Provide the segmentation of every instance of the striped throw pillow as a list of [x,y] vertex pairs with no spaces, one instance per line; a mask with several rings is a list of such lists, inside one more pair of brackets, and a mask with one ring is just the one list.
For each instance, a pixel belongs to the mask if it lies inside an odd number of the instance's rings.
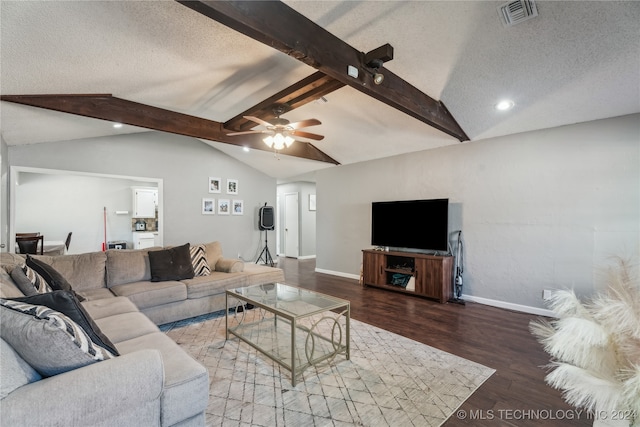
[[211,269],[210,269],[206,255],[205,245],[196,245],[190,246],[190,253],[194,274],[194,276],[207,276],[211,274]]
[[52,376],[100,361],[110,359],[115,357],[112,353],[92,341],[83,328],[65,315],[45,306],[36,305],[4,299],[0,299],[0,319],[3,326],[0,330],[0,335],[24,360],[44,377]]
[[37,294],[42,294],[54,291],[53,290],[44,278],[40,274],[30,267],[25,264],[22,269],[30,282],[31,282],[35,289]]

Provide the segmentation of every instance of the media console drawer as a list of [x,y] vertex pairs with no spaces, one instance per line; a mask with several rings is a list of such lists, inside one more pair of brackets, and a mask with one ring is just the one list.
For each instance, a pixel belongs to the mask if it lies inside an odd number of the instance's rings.
[[[406,252],[382,251],[367,249],[363,251],[363,286],[370,286],[435,299],[442,303],[447,302],[452,296],[452,280],[454,257],[450,256],[440,256]],[[411,278],[415,280],[411,286]]]

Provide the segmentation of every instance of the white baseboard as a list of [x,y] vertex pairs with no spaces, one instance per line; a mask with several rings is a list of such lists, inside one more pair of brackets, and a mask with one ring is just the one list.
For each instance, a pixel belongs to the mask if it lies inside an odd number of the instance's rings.
[[346,273],[329,270],[327,270],[316,268],[314,272],[328,274],[337,276],[347,278],[358,280],[360,279],[360,276],[355,274]]
[[556,317],[553,311],[546,309],[528,306],[497,300],[473,296],[462,294],[462,299],[468,301],[475,302],[481,304],[507,309],[515,311],[527,313],[537,315],[551,317]]
[[[468,295],[463,294],[461,299],[468,301],[500,308],[536,315],[550,317],[556,317],[553,311],[550,310],[502,301]],[[358,280],[361,279],[359,275],[315,268],[315,272],[322,273]]]
[[300,256],[296,259],[302,260],[307,259],[315,259],[316,257],[316,255],[309,255],[305,256]]

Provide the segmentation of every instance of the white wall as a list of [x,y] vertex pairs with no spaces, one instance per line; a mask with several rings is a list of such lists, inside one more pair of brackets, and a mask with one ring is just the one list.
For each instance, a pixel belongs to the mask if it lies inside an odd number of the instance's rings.
[[317,221],[317,266],[319,270],[351,275],[359,275],[362,248],[370,248],[370,203],[377,200],[447,198],[461,208],[463,237],[466,245],[463,294],[532,307],[543,308],[542,289],[572,287],[582,294],[590,294],[598,285],[598,271],[614,255],[639,257],[640,236],[640,114],[462,144],[374,161],[317,171],[318,212],[322,212]]
[[[228,156],[196,139],[159,132],[146,132],[138,134],[70,141],[9,147],[9,162],[11,166],[19,166],[163,179],[164,245],[178,245],[186,242],[195,243],[217,240],[221,241],[225,256],[236,257],[239,253],[247,260],[255,259],[261,245],[257,223],[257,209],[266,202],[273,206],[276,198],[276,183],[274,179]],[[230,199],[244,200],[244,215],[201,215],[202,198]],[[208,193],[208,180],[210,176],[222,178],[225,183],[227,178],[239,180],[239,195]],[[275,253],[275,241],[272,248],[270,243],[270,249]]]

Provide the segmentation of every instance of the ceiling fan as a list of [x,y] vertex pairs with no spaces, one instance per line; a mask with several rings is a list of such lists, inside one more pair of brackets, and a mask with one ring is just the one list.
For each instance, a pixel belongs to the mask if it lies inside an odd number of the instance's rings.
[[255,130],[226,133],[229,136],[260,133],[269,134],[263,140],[267,146],[276,150],[280,150],[291,145],[295,141],[294,137],[298,137],[316,140],[322,140],[325,136],[299,130],[299,129],[322,124],[318,119],[309,119],[291,123],[290,121],[279,116],[285,111],[284,107],[280,106],[274,109],[275,118],[270,123],[260,118],[252,116],[242,116],[246,119],[254,122],[265,127],[267,129],[259,130]]

